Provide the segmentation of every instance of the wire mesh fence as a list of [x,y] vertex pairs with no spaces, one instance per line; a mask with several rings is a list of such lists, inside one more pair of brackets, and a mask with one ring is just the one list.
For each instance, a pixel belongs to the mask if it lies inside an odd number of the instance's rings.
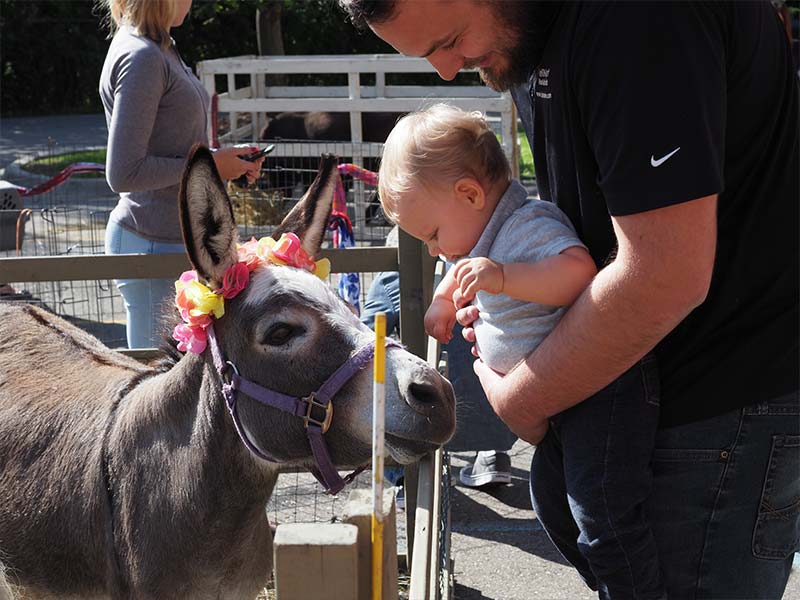
[[[102,173],[75,176],[65,183],[44,193],[22,197],[9,185],[0,190],[0,257],[84,255],[103,254],[106,224],[118,198],[109,188]],[[315,177],[321,153],[339,153],[341,163],[362,160],[366,169],[376,169],[376,159],[364,155],[376,153],[376,144],[311,143],[306,141],[275,140],[277,150],[264,161],[260,178],[252,185],[241,187],[230,184],[228,189],[241,239],[269,235],[302,196]],[[113,280],[46,282],[6,282],[0,272],[0,300],[29,302],[41,305],[92,333],[111,347],[125,347],[125,311],[123,302]],[[346,174],[342,179],[356,246],[382,246],[391,227],[382,216],[374,188]],[[53,145],[45,148],[30,159],[17,161],[15,168],[6,170],[6,177],[12,185],[32,189],[56,173],[69,161],[92,159],[104,163],[105,148],[62,147]],[[361,302],[374,274],[359,272]],[[332,231],[327,233],[324,247],[332,247],[334,239]],[[335,287],[341,275],[333,274],[330,281]]]

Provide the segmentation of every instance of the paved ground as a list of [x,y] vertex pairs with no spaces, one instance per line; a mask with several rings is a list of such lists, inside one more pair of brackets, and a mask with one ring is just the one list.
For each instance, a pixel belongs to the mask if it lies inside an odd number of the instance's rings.
[[[455,594],[456,600],[481,600],[486,599],[509,600],[548,599],[579,600],[595,597],[556,550],[545,534],[532,509],[528,489],[528,475],[533,449],[528,443],[517,442],[510,453],[512,460],[512,484],[482,491],[457,485],[453,489],[453,503],[451,512],[452,534],[452,555],[454,560]],[[452,476],[457,479],[459,470],[472,455],[455,453],[452,457]]]
[[[525,600],[535,598],[550,600],[577,600],[594,597],[560,556],[544,534],[530,505],[527,478],[533,448],[519,441],[512,450],[513,479],[512,484],[485,491],[475,490],[457,486],[453,489],[452,520],[452,554],[454,561],[456,600]],[[48,142],[67,147],[104,145],[107,134],[103,114],[36,118],[0,119],[0,170],[21,155],[30,154],[47,148]],[[800,599],[800,579],[797,562],[785,594],[784,599]],[[459,454],[453,456],[452,474],[455,478],[469,455]],[[317,511],[317,501],[310,495],[308,503]]]
[[21,156],[47,149],[48,143],[68,147],[105,145],[107,141],[107,131],[104,114],[87,114],[39,117],[0,118],[0,170]]

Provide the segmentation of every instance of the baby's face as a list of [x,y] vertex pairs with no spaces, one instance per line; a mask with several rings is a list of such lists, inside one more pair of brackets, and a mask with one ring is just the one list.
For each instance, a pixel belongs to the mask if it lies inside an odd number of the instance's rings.
[[429,185],[409,192],[408,198],[403,198],[398,202],[397,219],[399,227],[414,237],[424,242],[431,256],[440,256],[449,261],[454,261],[467,256],[479,240],[488,219],[482,210],[478,210],[465,200],[454,186],[437,186]]

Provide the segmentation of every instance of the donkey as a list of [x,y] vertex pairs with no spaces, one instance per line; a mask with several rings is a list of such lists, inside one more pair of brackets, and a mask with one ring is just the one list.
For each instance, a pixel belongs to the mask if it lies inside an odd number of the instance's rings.
[[[328,286],[305,269],[260,264],[241,293],[225,302],[225,315],[214,320],[207,350],[183,355],[168,368],[148,367],[104,347],[98,340],[36,306],[0,306],[0,563],[8,583],[22,598],[205,599],[253,599],[268,580],[272,561],[272,536],[265,510],[281,465],[303,466],[320,471],[329,484],[331,467],[367,465],[371,455],[371,375],[370,332]],[[404,465],[450,439],[455,427],[454,395],[450,384],[423,361],[395,345],[386,351],[386,452]],[[237,232],[229,201],[208,149],[197,147],[188,160],[180,191],[181,222],[188,256],[199,277],[220,284],[227,269],[237,262]],[[316,181],[274,234],[295,232],[309,255],[319,250],[329,216],[336,169],[334,157],[323,158]],[[262,399],[268,393],[306,408],[290,414]],[[356,357],[361,363],[343,373]],[[333,394],[326,404],[324,389]]]

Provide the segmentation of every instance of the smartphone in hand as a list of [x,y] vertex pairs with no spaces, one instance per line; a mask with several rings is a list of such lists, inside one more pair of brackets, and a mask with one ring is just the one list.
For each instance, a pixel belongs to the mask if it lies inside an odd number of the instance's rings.
[[[274,150],[275,144],[271,144],[249,154],[238,155],[240,159],[250,162],[253,162],[264,156],[265,156]],[[241,187],[246,187],[248,184],[246,174],[244,174],[234,180],[233,183]]]

